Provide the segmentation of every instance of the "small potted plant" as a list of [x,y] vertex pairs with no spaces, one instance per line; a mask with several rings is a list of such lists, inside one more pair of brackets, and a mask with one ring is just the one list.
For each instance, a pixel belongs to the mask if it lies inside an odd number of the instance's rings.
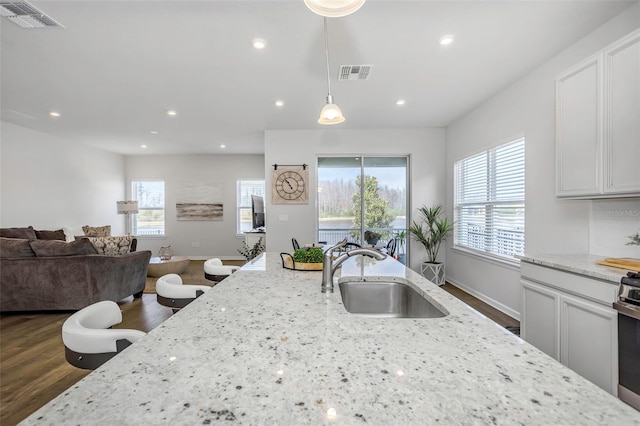
[[376,245],[381,237],[380,233],[368,230],[364,232],[364,238],[366,242],[372,245]]
[[249,247],[244,241],[243,244],[243,248],[237,251],[245,257],[248,262],[253,259],[262,253],[265,249],[262,236],[254,245],[253,247]]
[[285,253],[281,253],[281,257],[283,262],[283,267],[287,269],[306,270],[323,270],[323,256],[324,254],[322,249],[318,247],[312,247],[310,248],[304,248],[296,249],[292,255]]
[[425,247],[427,259],[422,265],[421,272],[426,278],[438,285],[443,285],[445,280],[445,271],[444,264],[437,261],[438,252],[442,242],[446,240],[453,229],[453,225],[449,223],[446,217],[441,217],[444,213],[444,207],[440,204],[436,204],[431,207],[422,206],[419,210],[419,215],[422,219],[421,223],[414,221],[409,228],[409,231],[414,240],[420,243]]

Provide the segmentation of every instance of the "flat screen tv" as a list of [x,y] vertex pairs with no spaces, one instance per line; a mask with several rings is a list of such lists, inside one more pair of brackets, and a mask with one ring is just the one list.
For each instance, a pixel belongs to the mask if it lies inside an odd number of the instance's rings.
[[265,222],[264,199],[260,196],[252,195],[252,225],[253,229],[264,228],[265,226]]

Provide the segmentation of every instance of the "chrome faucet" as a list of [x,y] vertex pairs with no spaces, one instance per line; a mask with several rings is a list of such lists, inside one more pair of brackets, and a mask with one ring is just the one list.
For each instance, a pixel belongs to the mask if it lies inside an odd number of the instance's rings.
[[334,246],[325,251],[323,259],[323,269],[321,291],[323,293],[333,293],[333,277],[336,271],[341,264],[350,257],[360,255],[370,256],[378,260],[383,260],[388,256],[374,249],[362,248],[358,248],[343,252],[334,261],[333,256],[333,252],[343,247],[347,244],[347,237]]

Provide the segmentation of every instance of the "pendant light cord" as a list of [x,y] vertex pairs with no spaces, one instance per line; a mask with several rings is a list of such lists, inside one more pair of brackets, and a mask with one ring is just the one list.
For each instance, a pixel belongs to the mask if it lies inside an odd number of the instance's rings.
[[325,49],[326,60],[327,74],[328,93],[329,97],[331,97],[330,76],[330,72],[328,46],[328,38],[327,23],[327,19],[328,18],[324,17],[324,27]]

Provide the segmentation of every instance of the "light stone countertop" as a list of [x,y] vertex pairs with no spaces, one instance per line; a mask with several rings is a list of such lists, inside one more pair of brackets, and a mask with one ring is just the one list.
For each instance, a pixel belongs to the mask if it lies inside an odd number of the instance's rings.
[[350,315],[342,305],[338,285],[334,294],[320,293],[321,272],[283,270],[278,253],[268,253],[228,278],[25,420],[24,425],[185,424],[318,425],[494,425],[640,425],[640,413],[581,377],[415,273],[391,259],[378,262],[358,256],[343,263],[342,276],[386,276],[414,282],[413,287],[449,313],[446,317],[433,319],[379,319]]
[[565,271],[610,282],[619,286],[622,277],[626,275],[629,271],[624,269],[611,267],[597,264],[596,261],[605,259],[605,256],[598,256],[586,254],[527,254],[520,256],[516,256],[522,261]]

